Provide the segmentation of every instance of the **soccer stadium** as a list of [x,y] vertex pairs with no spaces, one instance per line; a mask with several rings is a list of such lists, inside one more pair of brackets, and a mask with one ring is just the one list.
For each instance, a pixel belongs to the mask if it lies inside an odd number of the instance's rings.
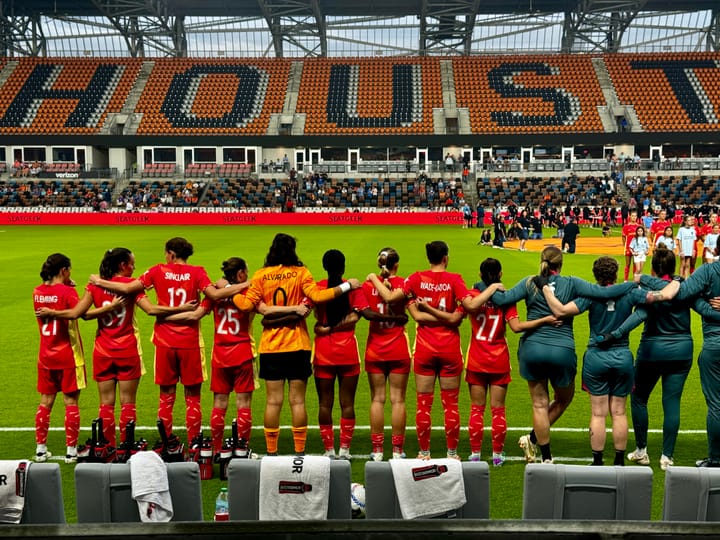
[[[716,1],[614,0],[389,0],[358,5],[336,0],[7,0],[0,3],[0,256],[5,278],[0,289],[0,338],[6,382],[0,397],[0,520],[8,537],[320,537],[547,538],[714,536],[720,531],[720,403],[716,370],[720,277],[714,274],[720,248],[720,8]],[[632,373],[610,390],[586,372],[600,357],[623,363]],[[382,357],[377,338],[401,340],[402,361]],[[506,359],[502,373],[474,368],[483,354]],[[564,368],[541,374],[530,353]],[[244,362],[222,364],[219,342]],[[61,348],[66,356],[61,367],[48,361]],[[192,296],[177,283],[193,280]],[[425,276],[442,272],[444,283]]]

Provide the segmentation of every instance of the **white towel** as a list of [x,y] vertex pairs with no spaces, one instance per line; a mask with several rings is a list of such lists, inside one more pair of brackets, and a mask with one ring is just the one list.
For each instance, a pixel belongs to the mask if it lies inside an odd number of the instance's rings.
[[318,456],[271,456],[262,458],[260,472],[259,503],[259,520],[327,520],[330,478],[330,458]]
[[170,493],[166,465],[156,452],[150,451],[141,451],[131,457],[130,462],[132,498],[137,501],[141,522],[168,522],[173,516],[173,508]]
[[416,459],[391,459],[390,463],[399,504],[403,518],[408,519],[437,516],[459,508],[466,504],[466,500],[461,461],[450,459],[437,459],[428,461]]
[[26,460],[9,460],[7,461],[0,461],[0,523],[8,523],[19,524],[22,517],[25,501],[25,495],[26,481],[30,462]]

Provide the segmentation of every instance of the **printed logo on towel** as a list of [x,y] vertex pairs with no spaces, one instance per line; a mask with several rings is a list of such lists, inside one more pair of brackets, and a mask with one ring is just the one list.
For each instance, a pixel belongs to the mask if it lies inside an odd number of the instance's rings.
[[22,461],[24,462],[20,462],[16,471],[16,482],[15,486],[16,492],[16,496],[21,497],[25,497],[26,476],[27,472],[27,462]]
[[279,488],[278,492],[281,494],[301,494],[312,491],[312,485],[304,482],[298,481],[279,481]]
[[445,465],[428,465],[430,466],[418,467],[412,469],[413,480],[418,481],[426,479],[438,477],[442,474],[448,472],[448,467]]
[[[312,485],[301,481],[279,481],[278,490],[279,494],[301,494],[312,491]],[[302,474],[304,463],[304,456],[297,456],[293,458],[291,469],[291,474]]]

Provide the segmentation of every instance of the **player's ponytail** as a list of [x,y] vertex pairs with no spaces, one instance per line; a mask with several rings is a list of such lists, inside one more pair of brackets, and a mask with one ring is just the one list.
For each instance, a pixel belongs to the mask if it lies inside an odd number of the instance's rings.
[[118,248],[113,248],[106,251],[100,264],[99,273],[101,278],[108,280],[120,272],[120,268],[121,264],[130,262],[132,252],[126,248],[120,247]]
[[499,260],[492,258],[487,258],[480,264],[480,271],[481,279],[486,286],[488,286],[494,283],[499,283],[501,280],[502,267]]
[[380,268],[380,276],[384,279],[386,279],[392,275],[393,271],[399,263],[400,257],[396,250],[390,247],[385,247],[379,252],[377,260],[378,267]]
[[247,270],[247,265],[244,259],[237,257],[233,257],[222,262],[221,270],[225,279],[232,284],[238,283],[237,275],[240,271]]
[[46,260],[43,264],[40,272],[40,276],[43,281],[46,282],[59,275],[62,269],[71,267],[71,262],[68,257],[60,253],[55,253],[48,256]]
[[554,272],[559,272],[562,267],[563,259],[562,251],[557,246],[548,246],[541,252],[541,262],[539,275],[546,277],[548,277]]

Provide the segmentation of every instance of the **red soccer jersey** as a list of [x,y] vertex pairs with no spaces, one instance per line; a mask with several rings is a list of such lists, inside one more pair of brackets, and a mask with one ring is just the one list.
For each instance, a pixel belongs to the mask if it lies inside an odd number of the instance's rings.
[[[155,288],[158,305],[176,307],[188,302],[200,300],[200,293],[212,284],[204,268],[186,264],[164,263],[152,267],[139,277],[145,288]],[[155,324],[153,335],[153,341],[155,345],[180,349],[191,349],[201,346],[201,336],[199,330],[199,322],[189,322],[177,323],[169,322],[158,319]]]
[[[252,336],[251,321],[254,314],[250,312],[243,312],[235,306],[231,297],[215,302],[204,300],[203,304],[208,310],[212,305],[215,329],[212,361],[213,367],[220,368],[238,366],[255,356],[254,340]],[[233,351],[230,355],[228,351]]]
[[653,222],[652,226],[650,231],[654,238],[658,238],[657,237],[662,235],[664,231],[667,227],[672,227],[672,223],[669,219],[664,221],[657,221]]
[[511,370],[508,345],[505,336],[506,322],[518,316],[515,304],[501,308],[488,301],[481,308],[479,312],[469,315],[471,321],[472,333],[467,353],[466,370],[481,373],[507,373]]
[[[84,365],[84,352],[77,322],[64,319],[50,318],[37,318],[40,332],[39,366],[48,369],[60,369],[73,368]],[[55,310],[62,310],[74,308],[80,299],[74,287],[61,284],[48,285],[42,284],[35,288],[33,294],[34,311],[43,307]]]
[[622,234],[625,239],[625,254],[632,254],[632,251],[630,249],[630,244],[634,238],[636,234],[637,227],[641,225],[638,221],[633,223],[629,222],[623,226]]
[[[334,331],[327,335],[320,336],[316,335],[313,350],[313,363],[317,365],[349,365],[359,363],[358,347],[354,327],[339,331]],[[348,292],[349,298],[350,310],[360,311],[368,307],[364,294],[359,288]],[[315,309],[316,317],[319,323],[327,324],[327,303],[317,305]],[[321,280],[317,284],[320,289],[328,289],[327,280]]]
[[[462,300],[470,294],[461,276],[458,274],[445,271],[437,272],[427,270],[413,273],[406,279],[403,288],[405,295],[411,298],[423,298],[431,307],[448,312],[454,312]],[[416,349],[422,346],[423,350],[445,352],[459,348],[460,335],[458,327],[449,327],[442,324],[418,324],[416,336]]]
[[[408,340],[404,325],[400,325],[393,322],[386,322],[370,321],[367,344],[365,353],[366,359],[383,360],[392,360],[405,359],[408,355]],[[367,303],[372,310],[383,314],[390,313],[401,314],[405,311],[404,302],[389,305],[384,302],[372,282],[366,281],[362,287]],[[405,280],[398,276],[392,276],[387,279],[392,289],[402,289]],[[382,277],[378,277],[382,282]]]
[[[139,331],[135,317],[135,308],[137,300],[146,296],[144,291],[134,296],[127,297],[125,305],[101,316],[97,320],[98,327],[95,340],[95,353],[104,357],[112,357],[125,358],[142,354],[139,336]],[[109,304],[117,297],[114,293],[93,284],[87,284],[86,291],[92,296],[95,307],[101,307]],[[132,282],[135,278],[115,276],[110,281],[124,283]]]

